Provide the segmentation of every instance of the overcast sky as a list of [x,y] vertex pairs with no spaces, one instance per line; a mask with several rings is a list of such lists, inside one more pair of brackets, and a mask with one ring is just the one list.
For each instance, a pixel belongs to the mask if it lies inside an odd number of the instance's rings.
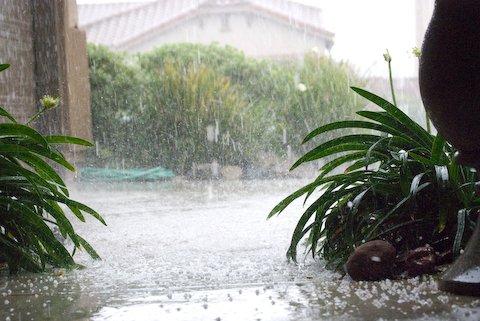
[[[297,1],[323,8],[325,27],[336,34],[335,39],[335,44],[332,50],[332,56],[337,59],[343,59],[349,61],[358,68],[360,72],[367,76],[387,76],[387,68],[382,56],[388,47],[393,60],[394,75],[398,77],[410,77],[416,75],[415,60],[411,53],[412,48],[416,46],[415,27],[415,12],[414,1],[424,1],[422,0],[295,0]],[[77,3],[119,2],[128,0],[77,0]],[[129,0],[132,1],[143,1],[141,0]]]
[[360,68],[365,75],[387,76],[387,67],[383,59],[383,53],[388,49],[393,59],[394,74],[399,77],[413,76],[416,72],[415,58],[411,54],[412,48],[416,46],[415,19],[415,13],[414,0],[318,0],[312,1],[304,0],[303,2],[315,3],[322,7],[324,11],[325,27],[336,34],[334,47],[332,49],[332,54],[335,58],[348,60]]

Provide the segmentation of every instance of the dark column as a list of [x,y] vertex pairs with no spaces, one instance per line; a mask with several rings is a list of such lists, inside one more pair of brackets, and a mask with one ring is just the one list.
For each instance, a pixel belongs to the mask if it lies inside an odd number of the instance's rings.
[[[33,16],[33,42],[35,62],[35,73],[36,103],[44,95],[61,96],[61,103],[59,108],[48,112],[39,119],[36,125],[41,132],[49,134],[61,134],[74,136],[89,140],[92,139],[89,83],[88,78],[88,63],[86,53],[86,34],[77,28],[77,19],[76,2],[72,0],[31,0]],[[77,153],[85,149],[70,145],[64,152],[69,160],[74,162],[83,158]]]
[[34,102],[35,93],[34,78],[34,60],[32,38],[32,23],[31,0],[0,0],[0,6],[1,10],[0,17],[0,63],[6,63],[11,64],[10,68],[0,73],[0,105],[14,115],[19,121],[24,122],[35,113]]
[[65,102],[69,99],[65,97],[64,54],[64,43],[61,30],[62,26],[63,9],[60,2],[56,0],[31,0],[31,4],[33,16],[33,45],[35,61],[35,71],[34,75],[35,83],[35,100],[37,108],[40,108],[38,101],[43,95],[62,96],[62,102],[60,107],[50,111],[39,118],[35,125],[43,134],[58,133],[66,134],[65,121],[68,117],[68,107]]

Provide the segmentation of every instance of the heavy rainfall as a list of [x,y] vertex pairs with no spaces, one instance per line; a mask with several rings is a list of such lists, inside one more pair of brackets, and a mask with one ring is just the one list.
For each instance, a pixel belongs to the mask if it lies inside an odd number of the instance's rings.
[[[366,0],[363,6],[345,1],[241,0],[59,1],[3,1],[0,19],[4,47],[0,48],[1,123],[26,124],[17,131],[0,125],[0,158],[5,169],[0,169],[0,211],[7,213],[30,190],[33,196],[17,209],[42,218],[48,232],[24,219],[25,234],[10,232],[11,222],[0,221],[0,320],[90,320],[95,321],[146,320],[280,320],[480,320],[480,299],[440,291],[437,285],[439,265],[414,275],[408,266],[381,279],[353,281],[346,271],[347,252],[366,242],[366,233],[350,237],[346,220],[329,221],[330,213],[361,212],[363,200],[377,204],[366,192],[329,202],[324,219],[319,207],[303,218],[325,193],[340,194],[354,183],[330,189],[328,183],[283,202],[288,195],[322,179],[321,175],[344,175],[366,168],[368,174],[383,166],[373,150],[392,134],[383,132],[372,142],[371,127],[352,128],[364,115],[374,118],[379,109],[361,87],[392,102],[429,134],[435,133],[421,104],[417,73],[418,58],[411,51],[420,44],[433,10],[434,1]],[[410,21],[409,26],[390,34],[387,44],[382,44],[370,23],[373,11],[388,21]],[[414,247],[429,250],[423,234],[413,241],[393,233],[391,224],[377,233],[393,238],[399,254],[410,255]],[[372,31],[364,42],[382,46],[376,57],[362,58],[371,48],[347,46],[358,41],[363,30]],[[335,130],[326,129],[312,139],[304,137],[320,126],[348,119]],[[410,157],[402,148],[390,152],[394,164]],[[39,142],[44,151],[27,141],[16,150],[4,147],[23,139]],[[347,157],[350,151],[368,150],[367,160]],[[359,134],[364,140],[354,147],[341,140]],[[23,155],[30,146],[33,154],[47,158],[45,163]],[[309,156],[319,144],[330,154]],[[381,214],[357,223],[375,225]],[[62,246],[49,249],[48,239],[51,235]],[[21,169],[9,172],[13,155]],[[410,188],[421,195],[420,177]],[[341,14],[351,5],[356,17]],[[473,181],[476,171],[465,168],[468,177]],[[369,260],[381,263],[384,257],[371,256]],[[43,194],[49,201],[35,206]],[[402,224],[417,228],[417,221]],[[465,245],[454,241],[459,252]],[[39,173],[39,179],[29,174],[30,170]],[[366,22],[362,27],[348,20]],[[43,234],[30,240],[29,233]],[[60,258],[64,246],[66,258]]]

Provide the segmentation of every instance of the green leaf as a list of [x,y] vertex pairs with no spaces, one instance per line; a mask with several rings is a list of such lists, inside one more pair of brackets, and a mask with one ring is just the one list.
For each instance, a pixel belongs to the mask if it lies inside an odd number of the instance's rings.
[[321,221],[316,221],[316,224],[321,226],[321,222],[326,214],[330,206],[341,196],[349,195],[352,191],[346,190],[345,189],[335,192],[327,192],[323,194],[315,201],[311,204],[303,214],[299,220],[292,236],[289,248],[287,252],[287,257],[291,258],[296,263],[296,251],[298,244],[301,240],[306,234],[313,226],[313,224],[305,229],[305,226],[308,222],[314,213],[317,213],[316,217]]
[[275,215],[279,214],[290,204],[295,200],[301,196],[307,193],[310,189],[314,188],[314,184],[309,184],[296,191],[284,199],[273,208],[269,214],[267,218],[268,219],[269,219]]
[[327,163],[322,166],[320,170],[321,174],[319,176],[324,177],[333,170],[338,167],[346,163],[357,160],[362,159],[365,157],[365,152],[361,151],[363,152],[357,152],[338,157]]
[[368,169],[367,167],[370,162],[370,157],[371,159],[372,154],[377,147],[379,147],[386,142],[389,138],[387,137],[380,139],[369,147],[366,154],[365,155],[365,165],[366,169]]
[[14,123],[17,123],[16,119],[9,113],[4,109],[0,107],[0,117],[4,117],[8,119]]
[[302,142],[304,144],[309,141],[313,138],[321,134],[329,131],[348,128],[357,129],[369,129],[387,133],[393,133],[397,134],[399,132],[394,129],[390,127],[381,124],[377,124],[372,122],[360,121],[338,121],[340,122],[335,122],[327,124],[318,128],[314,130],[306,136]]
[[91,147],[91,146],[95,146],[90,142],[79,138],[68,136],[51,135],[49,136],[45,136],[45,139],[48,143],[53,144],[72,144]]
[[468,211],[465,208],[461,209],[457,212],[457,226],[456,230],[455,237],[453,244],[452,252],[455,257],[459,255],[462,241],[465,229],[466,217],[467,217]]
[[435,165],[431,159],[423,156],[411,151],[409,151],[409,156],[413,159],[425,165],[425,166],[432,167]]
[[352,87],[352,91],[353,90],[360,95],[378,106],[386,111],[406,127],[412,135],[416,137],[426,148],[430,148],[433,143],[433,136],[424,129],[404,113],[398,108],[386,100],[374,94],[360,88]]
[[14,239],[8,237],[0,232],[0,243],[5,252],[6,257],[9,268],[13,270],[17,270],[21,267],[33,272],[41,272],[42,268],[40,264],[33,258],[30,252],[25,249],[22,245],[17,243]]
[[[8,170],[17,175],[21,175],[27,179],[31,184],[32,189],[40,196],[41,196],[40,190],[44,190],[46,189],[53,194],[59,196],[63,195],[59,192],[58,192],[55,186],[51,184],[37,173],[29,170],[21,166],[11,162],[2,162],[0,157],[0,163],[4,170]],[[32,191],[24,191],[27,195],[32,193]],[[0,154],[2,151],[2,145],[0,145]]]
[[27,126],[21,124],[13,123],[0,123],[0,138],[11,137],[25,137],[31,139],[35,143],[40,144],[43,146],[48,146],[47,142],[42,135],[33,129]]
[[353,199],[351,208],[350,209],[350,213],[355,214],[357,214],[358,210],[359,207],[362,200],[366,193],[370,191],[370,188],[368,188],[362,191]]
[[347,135],[336,138],[319,145],[304,155],[298,160],[293,165],[290,170],[294,169],[303,163],[319,159],[339,152],[352,150],[360,148],[360,150],[367,150],[368,148],[367,144],[376,142],[382,136],[373,135],[369,135],[365,134],[363,135],[357,134],[359,135]]
[[369,163],[366,163],[365,159],[362,159],[355,162],[346,168],[344,171],[345,174],[348,174],[361,169],[364,170],[368,170],[368,165],[370,165],[377,162],[376,160],[369,160]]
[[445,139],[439,134],[437,134],[434,141],[431,154],[431,160],[433,164],[440,165],[446,165],[448,161],[448,159],[446,159],[444,151],[446,143]]
[[424,172],[416,175],[413,179],[411,183],[410,190],[410,195],[411,197],[415,197],[420,190],[421,192],[421,189],[419,189],[420,183],[423,177],[426,173]]
[[[448,199],[449,175],[447,166],[435,166],[435,173],[437,184],[437,193],[439,202],[443,202]],[[448,210],[448,206],[439,206],[439,230],[440,234],[445,228],[447,223]]]
[[[55,237],[53,233],[40,216],[35,213],[27,206],[6,197],[0,196],[0,203],[5,204],[11,209],[19,212],[23,214],[20,222],[26,227],[34,233],[26,235],[35,243],[35,239],[39,242],[37,246],[39,254],[43,253],[43,255],[48,254],[49,258],[53,259],[53,263],[60,265],[65,265],[70,266],[74,264],[73,259],[64,247]],[[46,259],[42,259],[43,262]]]
[[394,136],[400,136],[410,138],[408,134],[409,131],[407,127],[401,123],[396,119],[386,112],[364,111],[358,111],[357,114],[368,119],[375,121],[381,124],[390,129],[388,133]]
[[374,232],[388,219],[405,205],[410,199],[411,198],[408,197],[404,198],[399,202],[390,210],[374,224],[369,228],[369,232],[367,233],[366,234],[366,240],[370,240]]
[[67,198],[50,195],[45,195],[44,197],[48,199],[54,200],[61,203],[65,204],[69,207],[72,207],[87,213],[94,217],[104,225],[107,225],[103,218],[94,210],[86,205],[85,205],[81,203]]
[[81,245],[93,259],[95,259],[100,260],[101,258],[98,254],[94,249],[87,241],[77,234],[77,237]]
[[18,158],[25,162],[29,165],[32,166],[39,175],[46,180],[51,180],[57,184],[61,188],[63,193],[67,196],[69,196],[68,190],[67,190],[65,182],[63,180],[51,166],[40,158],[35,156],[34,154],[20,154],[22,155],[17,155],[17,159]]
[[60,152],[56,151],[50,149],[50,150],[45,149],[38,146],[27,146],[31,153],[32,152],[45,157],[61,165],[74,173],[75,169],[64,157]]
[[379,239],[383,237],[388,234],[400,229],[407,227],[407,226],[424,224],[425,220],[426,219],[416,219],[418,220],[413,220],[404,222],[393,226],[393,227],[386,229],[379,234],[376,235],[371,238],[373,239]]
[[345,177],[342,175],[336,175],[323,178],[317,178],[314,182],[307,185],[301,188],[290,195],[284,199],[274,207],[270,213],[269,212],[268,219],[275,215],[280,213],[290,204],[295,200],[301,196],[306,194],[312,191],[317,187],[339,179]]
[[42,205],[45,210],[54,218],[63,237],[71,236],[70,237],[75,246],[79,246],[80,244],[76,238],[76,234],[73,226],[69,220],[66,217],[64,212],[58,204],[58,203],[51,201],[45,201]]
[[78,208],[74,206],[68,206],[69,208],[72,212],[80,221],[85,222],[86,222],[86,220],[84,216]]
[[10,67],[10,64],[0,64],[0,72],[4,70],[5,70]]

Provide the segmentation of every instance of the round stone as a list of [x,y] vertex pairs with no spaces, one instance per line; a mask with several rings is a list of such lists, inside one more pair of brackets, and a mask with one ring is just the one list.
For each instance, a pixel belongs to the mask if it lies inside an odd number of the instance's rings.
[[382,280],[391,277],[396,255],[396,249],[389,242],[381,240],[374,240],[358,246],[350,256],[346,264],[346,271],[354,281],[371,281]]

